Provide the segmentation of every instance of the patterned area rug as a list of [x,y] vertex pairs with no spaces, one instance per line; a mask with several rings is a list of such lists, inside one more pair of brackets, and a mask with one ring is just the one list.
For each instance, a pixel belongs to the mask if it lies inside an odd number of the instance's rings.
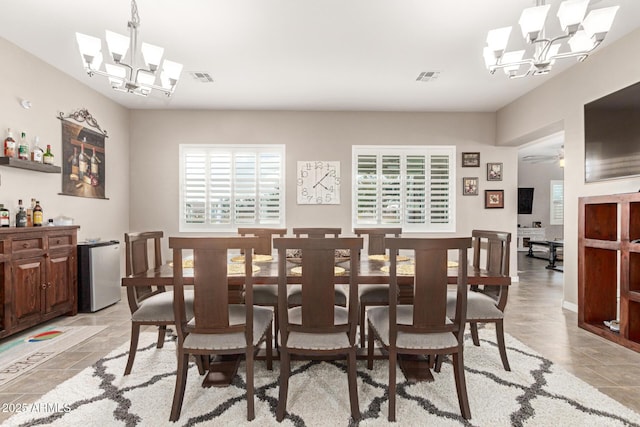
[[[409,384],[398,374],[397,425],[542,426],[640,426],[640,415],[599,392],[511,337],[506,336],[512,372],[503,371],[495,343],[495,331],[491,329],[480,330],[482,347],[474,347],[469,340],[465,350],[466,376],[472,419],[468,421],[460,418],[451,364],[445,362],[433,383]],[[101,426],[222,425],[247,425],[243,363],[232,385],[225,388],[203,388],[195,365],[190,368],[182,414],[178,424],[168,422],[175,381],[175,363],[174,342],[168,342],[160,351],[154,347],[155,334],[144,332],[131,376],[123,377],[127,354],[125,345],[50,392],[34,404],[38,412],[23,412],[8,419],[7,425]],[[267,371],[262,361],[256,362],[256,419],[251,425],[318,426],[377,426],[387,425],[387,362],[378,360],[372,371],[366,370],[366,361],[359,361],[358,392],[363,419],[358,423],[350,422],[345,364],[341,362],[293,362],[294,371],[290,380],[287,418],[280,425],[275,420],[278,390],[278,364],[274,362],[274,371]]]

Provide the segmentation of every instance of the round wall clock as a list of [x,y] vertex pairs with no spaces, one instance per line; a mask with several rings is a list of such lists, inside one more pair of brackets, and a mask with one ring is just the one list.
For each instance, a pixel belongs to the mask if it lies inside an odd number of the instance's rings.
[[340,204],[340,186],[341,182],[339,161],[297,161],[297,204]]

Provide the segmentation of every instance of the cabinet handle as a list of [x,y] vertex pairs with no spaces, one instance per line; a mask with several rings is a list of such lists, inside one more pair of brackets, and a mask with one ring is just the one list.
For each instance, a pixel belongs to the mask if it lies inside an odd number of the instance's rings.
[[47,284],[45,283],[44,282],[41,286],[41,287],[43,290],[47,288]]
[[56,244],[60,244],[61,240],[59,239],[57,239],[56,242]]
[[23,248],[28,248],[29,246],[29,244],[25,242],[24,244],[23,242]]

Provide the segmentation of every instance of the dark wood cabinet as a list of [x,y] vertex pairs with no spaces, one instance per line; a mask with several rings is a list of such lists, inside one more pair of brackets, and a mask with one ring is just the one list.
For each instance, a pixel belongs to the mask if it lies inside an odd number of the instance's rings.
[[0,318],[0,338],[11,334],[64,314],[73,315],[77,314],[77,226],[63,227],[21,228],[5,228],[0,230],[0,295],[2,311]]
[[[584,197],[579,199],[579,232],[578,247],[579,251],[578,290],[578,323],[580,327],[624,346],[640,352],[640,192],[614,195]],[[619,331],[615,331],[605,325],[605,321],[619,320]]]

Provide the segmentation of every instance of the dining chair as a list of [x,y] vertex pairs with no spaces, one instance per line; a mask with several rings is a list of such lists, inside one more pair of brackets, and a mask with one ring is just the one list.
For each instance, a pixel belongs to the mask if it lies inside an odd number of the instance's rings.
[[[189,238],[169,237],[169,247],[173,249],[174,271],[174,296],[173,305],[178,331],[177,349],[178,361],[176,382],[170,420],[175,422],[179,419],[184,397],[187,378],[189,356],[193,354],[197,357],[236,354],[245,356],[246,382],[247,421],[255,419],[254,396],[254,356],[261,344],[266,342],[267,350],[267,369],[272,370],[271,346],[273,313],[270,308],[253,306],[253,267],[252,260],[253,248],[259,244],[259,238],[251,237],[197,237]],[[245,304],[229,304],[228,267],[228,251],[243,248],[245,257],[244,264]],[[185,296],[183,270],[181,262],[184,250],[193,251],[193,267],[194,317],[190,321],[186,315],[184,300]]]
[[[323,358],[327,356],[345,356],[347,360],[347,373],[351,415],[354,420],[360,420],[356,376],[356,332],[358,316],[357,294],[359,263],[356,257],[349,257],[349,308],[336,305],[335,282],[335,249],[344,249],[356,254],[363,246],[363,238],[350,237],[348,238],[274,238],[274,245],[278,252],[278,293],[280,300],[278,312],[281,332],[279,394],[276,416],[278,421],[282,421],[286,413],[289,377],[291,368],[291,355],[297,355],[313,358]],[[290,248],[302,251],[302,269],[300,278],[301,290],[301,305],[289,308],[286,301],[288,272],[285,254]]]
[[[360,347],[365,348],[365,328],[366,330],[365,316],[367,307],[374,306],[388,305],[388,284],[386,285],[374,285],[363,287],[359,290],[360,313],[359,317],[360,333]],[[384,256],[386,254],[385,245],[385,237],[400,237],[402,230],[401,226],[392,228],[354,228],[353,231],[359,237],[365,235],[368,237],[368,246],[367,251],[368,255],[380,255]]]
[[[488,284],[471,287],[468,291],[466,320],[469,324],[472,338],[474,345],[479,346],[478,323],[495,323],[496,337],[499,351],[503,366],[506,371],[510,371],[510,366],[507,357],[504,335],[504,312],[507,303],[509,286],[498,286]],[[473,269],[485,269],[489,273],[509,276],[509,264],[511,233],[498,231],[472,230],[473,246]],[[455,297],[451,293],[448,298],[448,314],[454,313]]]
[[[444,239],[422,238],[387,238],[385,243],[390,255],[389,277],[390,283],[388,291],[389,305],[369,308],[367,314],[369,328],[367,362],[368,369],[373,369],[374,336],[378,338],[384,350],[388,351],[389,361],[389,396],[388,421],[395,421],[396,413],[396,370],[398,354],[423,355],[453,354],[453,370],[461,415],[466,419],[471,418],[464,373],[463,349],[467,291],[467,249],[471,247],[471,238],[448,238]],[[414,271],[413,297],[409,304],[397,305],[398,285],[397,250],[413,250],[415,262]],[[457,273],[456,306],[453,318],[447,315],[448,263],[448,251],[457,251],[459,261]]]
[[[237,229],[240,236],[254,236],[259,238],[259,242],[254,251],[254,255],[272,255],[272,240],[273,236],[285,236],[287,232],[287,228],[266,228],[242,227]],[[254,305],[272,307],[274,314],[274,329],[273,333],[275,340],[275,347],[278,348],[278,336],[279,328],[277,314],[277,306],[278,302],[277,293],[277,285],[262,285],[254,288]]]
[[[141,326],[146,325],[153,325],[158,326],[157,348],[163,347],[167,326],[175,324],[173,308],[173,292],[166,290],[164,286],[146,286],[128,286],[126,290],[128,302],[131,313],[131,331],[130,348],[124,375],[130,374],[135,359]],[[149,246],[153,245],[153,269],[159,269],[162,265],[161,242],[163,231],[149,231],[147,232],[139,232],[125,233],[125,272],[127,276],[144,273],[150,269],[149,258]],[[193,292],[186,292],[185,297],[186,307],[185,311],[188,317],[193,317]]]
[[[342,232],[342,228],[318,227],[297,227],[292,229],[294,235],[298,238],[302,237],[315,238],[323,238],[333,236],[334,238],[338,238]],[[289,291],[288,300],[289,307],[290,306],[300,305],[301,293],[299,288],[296,287]],[[335,300],[336,304],[345,307],[347,306],[347,297],[345,292],[340,288],[335,288]]]

